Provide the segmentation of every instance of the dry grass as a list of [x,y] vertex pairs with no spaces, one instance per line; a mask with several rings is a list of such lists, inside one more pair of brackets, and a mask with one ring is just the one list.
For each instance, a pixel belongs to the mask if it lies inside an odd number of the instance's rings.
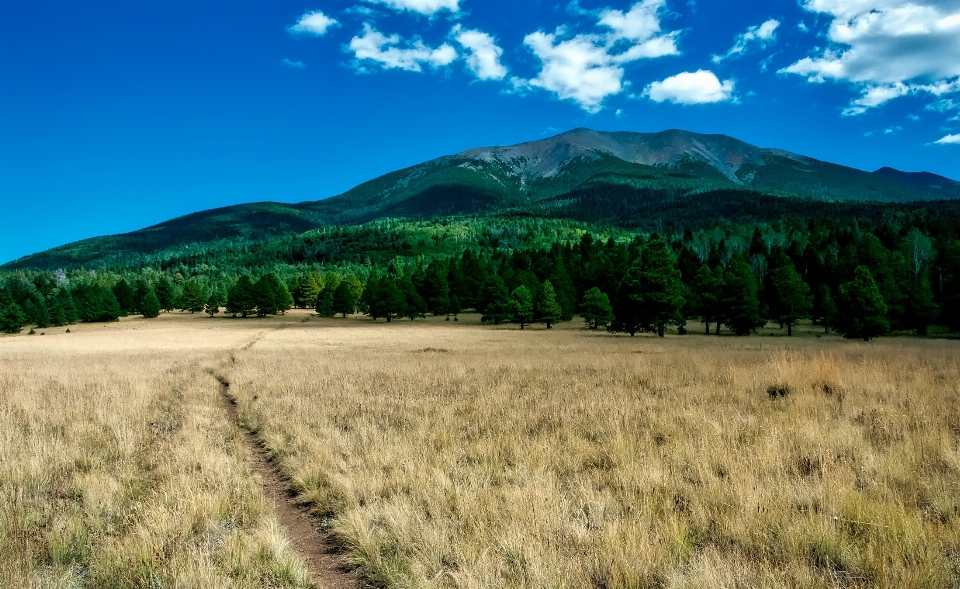
[[[305,571],[292,554],[246,463],[246,450],[235,426],[228,421],[214,379],[201,367],[203,351],[217,345],[202,329],[179,330],[169,322],[152,326],[133,321],[107,327],[79,326],[68,333],[0,338],[0,587],[306,587]],[[225,333],[220,346],[246,335]]]
[[346,321],[331,329],[291,328],[269,335],[227,367],[245,419],[273,449],[305,498],[313,502],[355,560],[376,583],[396,587],[955,587],[960,585],[960,356],[955,343],[893,338],[865,344],[830,338],[618,338],[571,329],[523,332],[437,324],[417,327]]
[[238,321],[167,317],[147,326],[132,322],[65,335],[0,337],[0,586],[139,585],[223,586],[298,585],[303,573],[282,540],[243,460],[243,450],[216,397],[216,384],[206,369],[229,380],[244,420],[273,450],[285,471],[374,584],[395,587],[960,587],[960,355],[956,342],[888,338],[866,344],[830,338],[616,337],[579,330],[573,323],[548,332],[439,322],[375,324],[365,320],[317,320],[295,313],[285,319]]

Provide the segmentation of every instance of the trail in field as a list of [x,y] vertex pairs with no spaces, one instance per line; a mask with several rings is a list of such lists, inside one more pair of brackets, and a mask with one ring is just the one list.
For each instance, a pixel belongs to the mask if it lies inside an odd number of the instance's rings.
[[362,587],[357,572],[350,572],[346,560],[338,554],[333,544],[306,507],[298,503],[260,440],[240,423],[237,405],[229,392],[229,382],[222,377],[218,377],[229,416],[239,429],[250,450],[251,465],[262,481],[264,493],[270,502],[287,537],[310,571],[313,584],[319,589],[344,589]]

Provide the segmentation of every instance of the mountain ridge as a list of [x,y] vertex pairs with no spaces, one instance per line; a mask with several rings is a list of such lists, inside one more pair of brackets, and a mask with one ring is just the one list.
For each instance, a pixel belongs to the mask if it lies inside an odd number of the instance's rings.
[[188,214],[130,233],[81,240],[8,262],[2,268],[73,266],[108,258],[114,252],[152,253],[168,248],[221,239],[267,239],[327,225],[352,225],[389,217],[414,218],[479,214],[529,214],[639,227],[648,219],[652,205],[669,208],[672,214],[682,218],[685,206],[698,214],[690,222],[702,222],[708,208],[703,203],[748,202],[761,198],[845,203],[901,203],[960,200],[960,183],[930,173],[906,173],[886,167],[871,173],[774,148],[760,148],[726,135],[697,133],[676,129],[650,133],[596,131],[581,127],[550,137],[514,145],[473,148],[382,175],[338,195],[321,200],[296,203],[248,203]]

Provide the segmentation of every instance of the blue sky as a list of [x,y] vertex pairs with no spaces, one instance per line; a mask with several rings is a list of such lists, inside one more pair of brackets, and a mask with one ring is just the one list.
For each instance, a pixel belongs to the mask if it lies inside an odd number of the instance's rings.
[[0,15],[0,262],[85,237],[133,230],[196,210],[259,200],[294,202],[329,197],[383,173],[472,147],[528,141],[580,126],[604,130],[657,131],[670,128],[728,134],[763,147],[776,147],[869,171],[887,165],[909,171],[925,170],[960,179],[960,0],[737,0],[547,1],[527,0],[181,1],[89,1],[1,0]]

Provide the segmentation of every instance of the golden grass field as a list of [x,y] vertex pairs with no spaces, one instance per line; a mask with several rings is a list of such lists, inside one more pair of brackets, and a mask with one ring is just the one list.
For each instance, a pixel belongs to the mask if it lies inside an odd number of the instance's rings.
[[371,585],[391,587],[960,587],[960,343],[893,337],[865,343],[805,332],[798,337],[610,336],[569,323],[552,330],[480,327],[476,320],[375,323],[363,318],[321,319],[296,311],[282,318],[235,320],[174,314],[148,321],[137,319],[0,339],[0,586],[304,586],[309,578],[260,493],[237,429],[227,416],[215,377],[228,382],[243,422],[272,450],[281,469]]

